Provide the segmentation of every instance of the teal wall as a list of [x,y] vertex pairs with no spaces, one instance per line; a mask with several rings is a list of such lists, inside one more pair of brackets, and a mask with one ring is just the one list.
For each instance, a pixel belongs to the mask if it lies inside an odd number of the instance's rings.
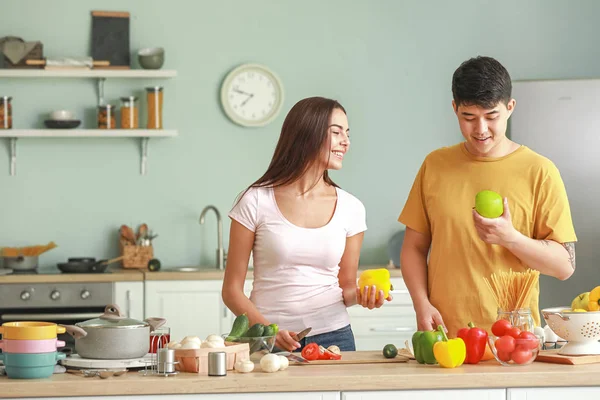
[[[89,55],[91,10],[122,10],[131,12],[131,51],[148,46],[166,47],[166,69],[177,69],[178,77],[170,80],[108,80],[105,92],[110,101],[137,92],[148,84],[165,84],[165,127],[179,129],[179,138],[151,140],[148,176],[140,176],[138,142],[132,139],[19,139],[17,177],[9,176],[8,140],[0,140],[0,246],[18,246],[55,241],[60,246],[41,259],[45,266],[70,256],[117,256],[116,229],[123,223],[135,225],[145,221],[161,236],[155,241],[156,255],[168,266],[212,264],[216,245],[216,223],[212,214],[205,226],[197,224],[201,209],[214,203],[224,215],[225,241],[228,245],[229,220],[225,217],[237,193],[258,177],[268,165],[285,113],[301,98],[317,95],[337,98],[348,110],[353,142],[342,171],[333,173],[335,181],[362,200],[367,208],[368,228],[361,257],[362,264],[387,263],[386,242],[393,233],[403,227],[396,222],[422,158],[433,149],[462,139],[451,108],[450,78],[454,70],[464,59],[481,54],[497,57],[517,79],[596,77],[600,74],[600,57],[598,53],[600,2],[591,0],[573,2],[540,0],[483,1],[479,0],[436,1],[258,0],[204,1],[114,0],[93,1],[71,0],[3,0],[0,4],[0,36],[11,35],[44,42],[45,56]],[[286,96],[282,113],[271,125],[258,129],[245,129],[232,124],[222,113],[218,100],[219,86],[227,72],[242,62],[259,62],[272,68],[282,79]],[[56,109],[72,109],[85,118],[88,127],[94,124],[95,88],[93,80],[0,79],[0,94],[13,96],[15,128],[39,128],[47,112]]]

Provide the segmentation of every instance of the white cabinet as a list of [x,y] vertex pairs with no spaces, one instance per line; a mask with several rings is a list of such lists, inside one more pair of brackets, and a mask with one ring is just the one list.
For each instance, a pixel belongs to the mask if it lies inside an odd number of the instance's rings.
[[381,308],[370,310],[358,305],[349,308],[348,310],[355,338],[357,350],[381,350],[385,345],[390,343],[403,347],[406,340],[410,341],[413,334],[417,329],[416,324],[416,315],[414,311],[412,301],[405,284],[402,278],[391,278],[394,289],[392,293],[393,300],[384,304]]
[[136,281],[130,282],[127,281],[123,282],[114,282],[113,299],[114,303],[118,305],[121,310],[127,317],[142,320],[144,319],[144,282],[140,281]]
[[417,390],[395,391],[376,391],[342,392],[341,400],[430,400],[434,399],[453,400],[506,400],[506,389],[456,389],[454,390]]
[[203,281],[145,281],[145,317],[162,317],[167,319],[165,326],[169,326],[172,340],[179,341],[184,337],[190,335],[198,336],[202,339],[211,334],[220,334],[227,333],[231,325],[231,312],[224,306],[221,296],[222,281],[212,280]]
[[508,389],[507,394],[507,400],[563,400],[569,398],[598,398],[600,395],[600,387],[555,387],[551,388],[522,388]]

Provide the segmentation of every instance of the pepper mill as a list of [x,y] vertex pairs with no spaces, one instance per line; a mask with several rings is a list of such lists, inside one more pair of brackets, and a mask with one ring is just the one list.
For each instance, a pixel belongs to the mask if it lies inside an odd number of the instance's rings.
[[227,364],[226,353],[221,351],[222,352],[210,352],[208,355],[208,376],[227,376]]

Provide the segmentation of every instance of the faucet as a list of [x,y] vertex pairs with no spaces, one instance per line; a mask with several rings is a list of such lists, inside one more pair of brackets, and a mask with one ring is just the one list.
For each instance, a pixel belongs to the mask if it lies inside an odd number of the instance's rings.
[[226,254],[223,245],[223,232],[221,215],[217,208],[213,205],[209,205],[204,208],[201,213],[199,221],[200,224],[204,224],[205,220],[205,216],[208,211],[212,210],[215,212],[217,219],[217,247],[216,251],[217,269],[223,270],[226,258]]

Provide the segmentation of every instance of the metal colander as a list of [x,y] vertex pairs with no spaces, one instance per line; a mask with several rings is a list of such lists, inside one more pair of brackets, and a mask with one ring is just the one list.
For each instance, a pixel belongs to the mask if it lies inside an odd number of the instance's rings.
[[559,354],[568,355],[595,355],[600,354],[600,312],[576,312],[570,311],[570,306],[560,307],[542,309],[543,318],[555,334],[569,342],[559,350]]

